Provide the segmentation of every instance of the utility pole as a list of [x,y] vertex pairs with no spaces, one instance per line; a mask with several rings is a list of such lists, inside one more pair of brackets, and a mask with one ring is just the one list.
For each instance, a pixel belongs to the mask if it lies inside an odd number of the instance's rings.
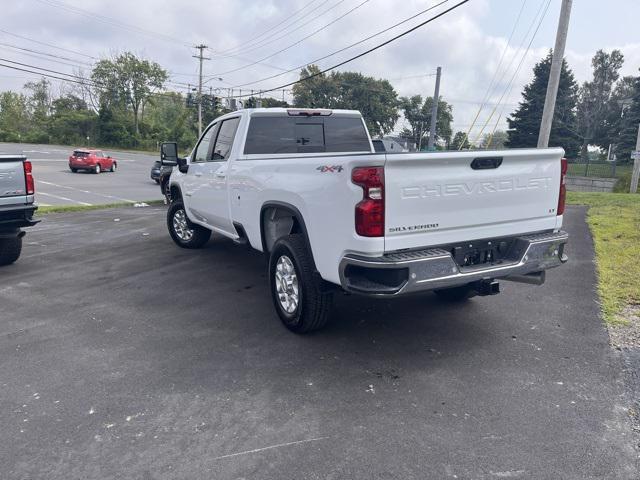
[[208,46],[201,44],[194,47],[199,50],[199,54],[197,56],[195,55],[192,57],[199,59],[199,73],[198,96],[198,135],[200,136],[202,132],[202,103],[203,63],[204,60],[211,60],[203,56],[203,52]]
[[439,66],[437,67],[436,76],[435,91],[434,93],[432,109],[431,115],[430,130],[428,142],[428,146],[429,150],[433,150],[435,145],[435,138],[437,119],[438,108],[439,98],[440,80],[441,76],[441,67]]
[[566,42],[572,2],[574,0],[562,0],[562,3],[555,44],[546,95],[542,118],[540,126],[537,148],[546,148],[548,147],[555,107]]
[[631,182],[630,193],[636,193],[638,188],[638,184],[640,177],[640,126],[639,124],[636,146],[635,150],[632,155],[634,159],[633,170]]

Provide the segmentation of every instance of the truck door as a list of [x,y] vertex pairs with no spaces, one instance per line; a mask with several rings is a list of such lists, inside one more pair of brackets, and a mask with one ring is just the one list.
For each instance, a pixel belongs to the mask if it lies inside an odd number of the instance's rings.
[[185,199],[188,210],[193,220],[203,224],[215,230],[232,233],[234,230],[229,211],[226,176],[229,157],[240,118],[233,117],[213,125],[203,136],[194,153],[185,184]]

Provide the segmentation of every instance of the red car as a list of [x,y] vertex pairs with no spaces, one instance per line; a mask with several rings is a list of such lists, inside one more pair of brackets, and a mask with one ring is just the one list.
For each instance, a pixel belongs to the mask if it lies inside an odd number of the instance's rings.
[[100,173],[103,171],[115,172],[117,168],[117,161],[108,155],[105,155],[103,151],[99,150],[74,150],[73,154],[69,157],[69,167],[72,172],[75,173],[79,170],[87,170],[96,173]]

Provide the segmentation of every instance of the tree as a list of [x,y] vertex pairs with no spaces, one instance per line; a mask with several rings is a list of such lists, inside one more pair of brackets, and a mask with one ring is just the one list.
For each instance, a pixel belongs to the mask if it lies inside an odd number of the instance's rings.
[[494,150],[499,149],[504,149],[506,143],[508,139],[508,133],[502,130],[497,130],[491,134],[485,134],[481,141],[481,148]]
[[581,157],[586,158],[588,153],[587,146],[591,144],[595,144],[604,149],[609,145],[606,125],[607,111],[615,83],[619,77],[619,71],[625,59],[619,50],[614,50],[609,54],[599,49],[592,59],[593,73],[593,80],[584,83],[580,89],[577,110],[578,128],[583,138],[581,149]]
[[470,144],[468,140],[467,136],[463,131],[458,131],[454,136],[452,141],[450,145],[450,149],[455,150],[470,149]]
[[27,133],[31,126],[27,110],[27,100],[24,95],[9,91],[0,93],[0,141],[9,142],[19,142]]
[[290,106],[287,101],[278,100],[274,98],[268,97],[260,99],[255,97],[250,97],[244,101],[244,108],[256,108],[259,100],[262,108],[284,107],[285,108]]
[[640,77],[634,78],[633,89],[630,98],[627,98],[626,106],[619,123],[619,135],[617,139],[616,151],[620,161],[625,162],[630,162],[630,153],[635,150],[640,120]]
[[91,81],[101,90],[100,99],[100,104],[109,107],[120,104],[131,108],[136,134],[140,133],[139,127],[145,105],[151,99],[153,94],[162,88],[168,77],[167,71],[158,64],[138,57],[129,51],[109,59],[103,59],[97,62],[91,74]]
[[309,107],[339,109],[352,109],[360,111],[372,136],[383,135],[392,131],[399,116],[397,111],[398,105],[397,94],[389,82],[385,80],[368,77],[356,72],[333,72],[329,75],[319,74],[320,70],[317,66],[311,65],[301,70],[300,79],[308,79],[293,86],[294,105],[301,107]]
[[47,79],[43,77],[39,81],[29,82],[24,85],[24,89],[28,91],[27,100],[27,110],[32,127],[28,135],[27,140],[35,143],[48,143],[49,139],[47,133],[49,116],[51,109],[50,83]]
[[83,99],[72,94],[68,94],[52,101],[52,114],[50,118],[49,129],[50,136],[56,143],[69,144],[80,144],[84,143],[87,137],[94,138],[95,136],[97,117],[94,111],[89,109],[86,103]]
[[[509,126],[507,148],[536,147],[545,99],[552,57],[551,51],[545,58],[535,65],[533,81],[525,86],[522,94],[523,100],[507,120]],[[578,88],[572,72],[569,68],[567,62],[563,60],[558,91],[552,125],[549,145],[563,147],[568,158],[577,158],[581,143],[580,136],[577,131],[576,109]]]
[[[400,106],[406,119],[412,128],[407,132],[409,137],[418,145],[423,146],[427,145],[429,138],[429,133],[433,103],[433,97],[428,97],[423,101],[421,95],[416,95],[409,97],[400,97]],[[440,99],[438,103],[438,111],[437,116],[435,141],[443,140],[448,147],[451,140],[452,132],[451,124],[453,120],[452,107],[445,100]]]

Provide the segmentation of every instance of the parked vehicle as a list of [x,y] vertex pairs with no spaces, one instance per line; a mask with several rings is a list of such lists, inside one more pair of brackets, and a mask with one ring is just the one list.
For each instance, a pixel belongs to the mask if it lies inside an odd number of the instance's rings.
[[150,174],[150,178],[158,184],[161,184],[162,173],[171,173],[172,167],[162,166],[161,162],[162,161],[158,160],[153,163]]
[[91,171],[92,172],[98,174],[104,171],[115,172],[117,169],[117,161],[109,155],[105,155],[103,151],[91,149],[90,150],[76,149],[69,158],[69,167],[72,172],[75,173],[79,170]]
[[39,221],[33,219],[34,212],[38,209],[34,201],[35,183],[32,173],[32,164],[23,155],[0,155],[0,266],[7,265],[13,263],[19,258],[22,248],[22,238],[26,233],[21,228],[35,225]]
[[163,165],[178,166],[170,178],[171,201],[166,222],[173,241],[182,248],[201,248],[214,232],[269,254],[268,279],[274,306],[283,323],[294,332],[303,333],[323,327],[328,318],[333,292],[340,290],[365,295],[394,296],[431,290],[447,301],[463,301],[475,295],[491,295],[499,292],[497,278],[541,285],[546,270],[568,261],[563,249],[569,236],[561,230],[564,210],[566,162],[562,148],[389,154],[375,152],[361,115],[356,110],[244,109],[222,116],[209,125],[187,159],[178,158],[176,143],[164,143],[160,152]]

